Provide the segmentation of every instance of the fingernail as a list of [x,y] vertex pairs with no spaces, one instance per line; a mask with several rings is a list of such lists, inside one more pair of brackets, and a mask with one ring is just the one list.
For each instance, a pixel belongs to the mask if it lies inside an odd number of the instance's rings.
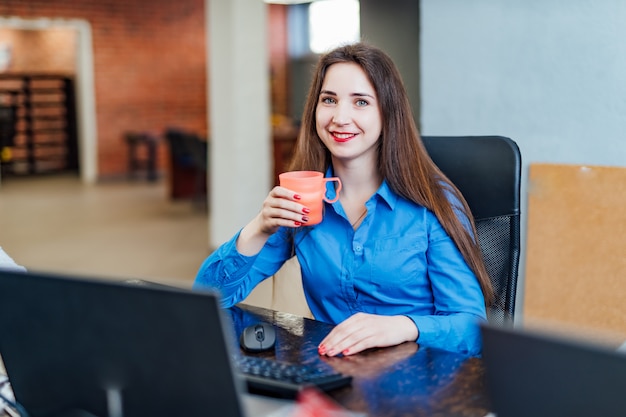
[[302,197],[298,194],[294,194],[293,198],[297,200],[300,200],[301,198]]
[[348,355],[349,353],[349,349],[345,349],[342,353],[344,355]]
[[324,345],[320,345],[318,348],[318,352],[321,354],[324,354],[326,351],[326,347]]
[[307,216],[302,216],[302,220],[303,222],[307,222],[309,221],[309,217]]
[[294,222],[295,226],[301,226],[302,223],[297,221]]
[[302,209],[302,212],[306,214],[309,214],[310,213],[310,209],[305,207],[305,208]]

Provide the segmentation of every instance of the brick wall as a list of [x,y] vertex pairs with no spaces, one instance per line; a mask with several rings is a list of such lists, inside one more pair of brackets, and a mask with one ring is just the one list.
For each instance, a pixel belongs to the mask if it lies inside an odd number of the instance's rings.
[[11,52],[11,57],[8,67],[2,72],[35,73],[49,73],[73,75],[75,71],[76,53],[76,34],[75,30],[64,28],[53,28],[46,30],[24,30],[4,28],[0,28],[0,45],[8,46]]
[[[207,120],[206,70],[207,66],[204,0],[1,0],[0,5],[0,16],[16,16],[24,19],[49,18],[80,19],[88,21],[92,27],[96,113],[98,136],[98,161],[100,177],[113,177],[126,174],[127,149],[122,137],[126,131],[148,131],[160,134],[169,126],[179,127],[206,136],[209,129]],[[272,105],[274,113],[287,114],[289,107],[286,17],[286,6],[270,5],[268,9],[270,37],[270,60],[272,79]],[[167,169],[167,145],[161,141],[159,164],[160,171]],[[51,65],[51,61],[41,66]]]
[[288,34],[287,29],[287,6],[271,4],[268,10],[268,26],[270,43],[269,48],[270,54],[271,88],[272,111],[274,114],[285,115],[290,114],[289,91],[289,72],[287,38]]
[[[88,21],[92,28],[94,63],[95,96],[98,134],[98,160],[100,177],[118,176],[126,172],[126,147],[122,137],[125,131],[152,131],[160,134],[168,126],[176,126],[206,135],[208,130],[206,101],[206,46],[204,20],[204,0],[27,0],[1,0],[0,16],[15,16],[25,19],[46,17],[51,18],[80,19]],[[159,163],[160,169],[165,169],[165,154],[167,147],[162,143]]]

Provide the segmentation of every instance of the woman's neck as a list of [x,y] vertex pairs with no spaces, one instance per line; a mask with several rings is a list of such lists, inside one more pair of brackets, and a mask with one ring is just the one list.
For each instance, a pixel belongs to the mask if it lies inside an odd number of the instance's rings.
[[376,165],[367,161],[350,161],[347,163],[333,160],[333,165],[334,175],[340,178],[342,182],[341,201],[351,201],[363,203],[369,199],[378,189],[382,182],[382,178]]

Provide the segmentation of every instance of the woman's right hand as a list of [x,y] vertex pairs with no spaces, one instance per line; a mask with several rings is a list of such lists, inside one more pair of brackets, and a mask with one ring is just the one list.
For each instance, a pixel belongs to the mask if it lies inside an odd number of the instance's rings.
[[276,232],[280,226],[291,227],[299,227],[307,222],[309,209],[298,202],[301,197],[296,193],[283,187],[275,186],[270,192],[264,201],[261,211],[256,218],[260,232],[270,235]]
[[269,237],[274,233],[282,226],[295,228],[305,224],[309,219],[308,217],[309,209],[298,202],[301,197],[295,192],[280,186],[275,186],[270,192],[264,201],[260,213],[249,223],[243,228],[237,241],[237,248],[239,252],[245,255],[251,256],[259,252]]

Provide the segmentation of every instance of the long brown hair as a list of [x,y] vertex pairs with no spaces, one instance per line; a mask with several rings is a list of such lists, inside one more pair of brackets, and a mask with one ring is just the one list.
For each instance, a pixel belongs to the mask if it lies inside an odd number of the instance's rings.
[[[432,211],[437,217],[478,279],[487,305],[492,303],[494,295],[492,285],[484,265],[471,212],[461,193],[433,162],[427,153],[415,124],[409,100],[400,74],[390,57],[378,48],[362,43],[357,43],[339,47],[322,56],[317,64],[304,108],[301,128],[289,170],[315,170],[324,172],[331,165],[331,154],[321,141],[317,133],[315,115],[321,89],[327,69],[335,63],[356,63],[364,70],[375,90],[379,101],[383,125],[381,138],[378,145],[378,166],[382,177],[397,194]],[[472,230],[470,234],[456,215],[446,193],[452,193],[461,204],[461,208],[469,220]]]

